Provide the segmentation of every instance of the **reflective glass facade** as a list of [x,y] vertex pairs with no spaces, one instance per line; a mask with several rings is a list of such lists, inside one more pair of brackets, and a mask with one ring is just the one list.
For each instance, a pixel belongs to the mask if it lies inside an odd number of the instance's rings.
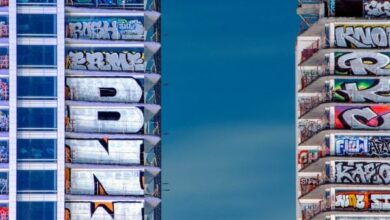
[[78,0],[19,0],[10,2],[0,0],[0,220],[89,220],[125,219],[138,220],[161,220],[161,214],[161,74],[161,28],[159,0],[116,0],[112,1]]

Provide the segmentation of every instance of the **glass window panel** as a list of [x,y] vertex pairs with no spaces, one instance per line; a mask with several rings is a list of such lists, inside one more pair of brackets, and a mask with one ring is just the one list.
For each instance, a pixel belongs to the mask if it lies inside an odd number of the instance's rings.
[[51,130],[57,127],[57,112],[56,108],[18,108],[17,111],[17,126],[19,130],[27,129],[32,130],[30,129],[45,130]]
[[56,192],[57,183],[56,176],[56,171],[54,170],[18,170],[17,173],[17,189],[18,193],[28,192],[32,192],[36,191],[39,193],[44,192],[48,193],[49,192]]
[[56,220],[56,209],[57,207],[56,202],[42,202],[31,201],[27,202],[17,202],[17,220]]
[[49,99],[52,98],[56,98],[57,94],[57,82],[56,77],[34,77],[36,76],[31,77],[19,76],[21,77],[17,77],[17,81],[18,85],[17,88],[17,92],[18,98],[32,98],[30,99],[39,98]]
[[17,142],[17,159],[20,161],[51,161],[56,159],[57,157],[57,140],[55,139],[18,139]]
[[35,68],[33,67],[42,68],[54,68],[56,65],[56,46],[52,45],[18,45],[17,48],[17,65],[20,67],[30,67]]
[[20,5],[26,4],[33,5],[39,5],[52,4],[56,3],[56,0],[17,0],[17,4]]
[[56,32],[56,15],[54,14],[18,14],[17,17],[17,33],[18,35],[27,36],[55,36]]

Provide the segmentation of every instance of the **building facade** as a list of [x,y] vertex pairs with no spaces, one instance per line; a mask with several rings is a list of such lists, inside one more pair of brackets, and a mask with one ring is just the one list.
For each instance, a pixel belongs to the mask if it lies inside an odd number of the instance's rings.
[[159,0],[20,0],[14,1],[0,0],[0,220],[89,220],[157,220],[161,219],[161,90],[161,29]]
[[301,32],[297,39],[296,50],[296,151],[297,219],[304,220],[312,219],[323,220],[390,220],[390,73],[390,0],[301,0],[299,4],[298,13],[302,19]]

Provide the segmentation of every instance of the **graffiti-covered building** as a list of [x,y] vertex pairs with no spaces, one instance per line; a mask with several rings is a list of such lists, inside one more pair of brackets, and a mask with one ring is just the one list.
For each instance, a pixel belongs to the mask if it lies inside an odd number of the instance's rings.
[[161,90],[161,43],[160,0],[18,0],[14,1],[0,0],[0,220],[161,220]]
[[299,0],[298,14],[302,18],[301,31],[297,39],[296,52],[296,160],[297,209],[296,214],[298,220],[390,220],[390,195],[388,190],[390,186],[390,22],[390,0]]

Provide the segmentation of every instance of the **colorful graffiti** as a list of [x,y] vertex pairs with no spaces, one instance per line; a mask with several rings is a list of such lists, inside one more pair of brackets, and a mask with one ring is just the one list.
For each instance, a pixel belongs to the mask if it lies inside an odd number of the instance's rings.
[[7,195],[8,193],[8,173],[6,172],[0,172],[0,194],[3,195]]
[[374,210],[379,211],[390,210],[390,192],[388,191],[359,191],[336,191],[335,202],[335,208],[343,210]]
[[70,38],[79,39],[85,39],[108,40],[144,40],[144,31],[145,31],[143,23],[144,21],[143,17],[71,17],[66,19],[66,37]]
[[390,136],[335,136],[335,156],[358,156],[379,157],[386,157],[390,156]]
[[390,129],[390,105],[377,105],[373,106],[363,106],[359,107],[341,106],[335,106],[335,121],[334,128],[339,129],[362,129],[371,130]]
[[65,205],[65,220],[80,219],[127,219],[142,220],[143,216],[144,202],[140,201],[118,202],[96,201],[94,202],[67,202]]
[[298,154],[298,164],[301,165],[307,165],[311,163],[312,163],[317,160],[321,157],[322,157],[322,151],[318,150],[300,150]]
[[8,100],[9,98],[9,80],[5,78],[0,78],[0,100]]
[[112,49],[108,49],[104,50],[95,50],[91,51],[75,50],[68,50],[66,60],[66,69],[79,70],[102,71],[126,71],[141,72],[145,71],[145,60],[144,53],[136,49],[135,50],[121,51],[112,51]]
[[359,25],[351,24],[342,24],[344,25],[336,24],[335,27],[335,46],[339,48],[385,48],[390,46],[389,41],[390,43],[390,26],[386,24],[378,25],[380,24],[371,24],[368,23]]
[[384,76],[390,75],[390,52],[334,52],[335,60],[335,75],[386,75]]
[[298,126],[299,126],[300,136],[300,141],[302,142],[308,139],[324,129],[325,129],[327,125],[327,121],[325,120],[300,120]]
[[144,195],[144,173],[139,170],[114,170],[109,172],[105,171],[94,170],[83,170],[71,169],[66,176],[66,181],[69,188],[65,189],[67,193],[79,195],[122,195],[120,196],[129,195]]
[[312,175],[301,177],[300,178],[300,190],[302,195],[306,194],[310,192],[319,186],[322,182],[320,175],[319,174],[317,175]]
[[90,7],[92,6],[99,7],[103,7],[116,8],[114,7],[121,8],[129,8],[140,9],[144,9],[144,0],[66,0],[66,5],[81,6],[86,6]]
[[9,218],[9,209],[7,204],[0,204],[0,220],[8,220]]
[[390,1],[386,0],[364,0],[364,15],[367,17],[389,17],[390,15]]
[[390,102],[390,80],[386,79],[335,79],[334,81],[333,96],[333,100],[337,102]]
[[347,162],[341,161],[336,161],[334,169],[334,177],[331,179],[336,183],[340,183],[363,184],[390,184],[390,175],[388,175],[390,172],[390,163],[378,162],[361,162],[351,161]]

